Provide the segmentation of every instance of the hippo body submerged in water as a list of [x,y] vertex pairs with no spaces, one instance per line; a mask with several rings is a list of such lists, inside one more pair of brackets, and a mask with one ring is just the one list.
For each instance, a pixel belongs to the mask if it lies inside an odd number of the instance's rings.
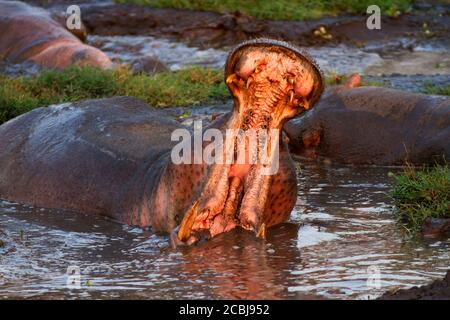
[[[230,53],[226,64],[225,79],[235,102],[232,111],[213,122],[209,127],[225,133],[229,129],[244,130],[253,129],[265,132],[271,129],[278,130],[275,136],[268,135],[268,149],[276,150],[279,145],[279,168],[275,174],[262,174],[268,163],[223,163],[175,164],[171,159],[171,151],[176,142],[171,142],[171,133],[180,126],[175,120],[168,120],[162,111],[153,108],[134,98],[120,97],[66,104],[33,110],[0,126],[0,198],[43,207],[68,209],[81,212],[105,215],[125,223],[151,228],[156,231],[171,232],[174,242],[191,244],[203,237],[211,237],[239,226],[264,236],[265,228],[284,221],[288,218],[296,201],[297,189],[295,169],[281,137],[281,128],[286,121],[315,104],[323,91],[322,76],[317,67],[296,48],[284,42],[262,39],[243,43]],[[231,145],[224,145],[221,150],[235,154],[238,143],[237,137],[231,133]]]
[[24,3],[17,1],[0,1],[0,59],[15,63],[30,61],[47,68],[64,68],[71,65],[92,66],[104,68],[108,68],[112,67],[112,62],[103,52],[91,46],[82,43],[79,39],[53,19],[48,12],[43,9],[30,6]]
[[435,163],[450,159],[450,101],[448,97],[419,94],[378,87],[358,87],[360,82],[359,76],[350,77],[348,84],[326,90],[321,100],[312,111],[287,123],[284,128],[288,136],[290,149],[293,153],[312,159],[325,159],[344,164],[402,165],[407,161],[414,164]]

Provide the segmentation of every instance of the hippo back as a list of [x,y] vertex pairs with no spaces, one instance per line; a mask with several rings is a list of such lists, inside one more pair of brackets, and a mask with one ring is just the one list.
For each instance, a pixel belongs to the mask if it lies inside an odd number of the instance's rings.
[[7,59],[13,62],[20,62],[32,56],[43,43],[63,38],[70,39],[75,38],[72,34],[63,28],[55,21],[50,16],[48,12],[40,8],[32,7],[24,3],[17,1],[0,1],[0,30],[3,30],[0,34],[0,55],[2,59]]
[[44,66],[49,67],[63,68],[73,64],[96,66],[107,68],[112,66],[111,60],[101,51],[93,47],[81,43],[78,38],[53,19],[48,12],[41,8],[33,7],[18,1],[0,1],[0,60],[4,59],[14,63],[18,63],[29,60]]
[[328,90],[316,107],[301,118],[295,119],[286,124],[285,129],[289,137],[292,151],[301,155],[325,157],[339,163],[368,164],[402,164],[407,160],[414,163],[433,163],[437,158],[450,157],[450,99],[446,97],[411,93],[391,89],[375,87],[363,87],[349,89],[338,87]]
[[106,214],[117,218],[124,211],[128,210],[127,203],[138,203],[144,192],[144,185],[151,180],[157,180],[170,159],[170,149],[175,142],[171,142],[171,132],[180,127],[177,121],[168,119],[159,110],[152,108],[138,99],[126,97],[115,97],[109,99],[91,100],[75,103],[69,103],[37,109],[11,120],[0,127],[0,197],[39,206],[71,209],[78,211]]

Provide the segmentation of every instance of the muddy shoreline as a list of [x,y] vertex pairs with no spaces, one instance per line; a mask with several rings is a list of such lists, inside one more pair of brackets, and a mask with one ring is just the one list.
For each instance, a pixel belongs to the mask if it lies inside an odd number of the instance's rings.
[[[403,48],[410,48],[421,43],[434,42],[444,49],[450,45],[450,40],[447,36],[447,31],[450,27],[450,4],[428,3],[417,1],[412,5],[412,11],[396,17],[382,16],[382,30],[366,30],[366,15],[342,15],[334,17],[325,16],[321,18],[302,21],[288,20],[264,20],[245,15],[237,11],[233,13],[224,13],[168,8],[158,8],[126,4],[116,4],[109,1],[79,1],[83,21],[89,34],[106,35],[147,35],[172,38],[203,48],[208,47],[219,48],[235,45],[244,40],[259,37],[267,37],[278,38],[305,46],[316,46],[336,44],[343,44],[366,48],[371,50]],[[31,0],[25,2],[48,9],[56,16],[62,17],[70,1]]]
[[[146,6],[141,6],[118,4],[101,3],[97,4],[81,4],[82,18],[89,33],[101,35],[148,35],[170,37],[201,47],[221,47],[234,45],[241,41],[252,38],[261,37],[281,38],[288,41],[305,46],[313,46],[329,44],[344,44],[370,48],[389,46],[406,47],[425,41],[431,41],[438,42],[445,47],[449,45],[450,41],[447,36],[447,31],[450,27],[450,16],[448,12],[450,6],[425,6],[419,11],[414,10],[412,14],[403,14],[396,18],[392,17],[383,17],[382,29],[367,31],[366,24],[366,16],[350,16],[326,17],[314,20],[302,21],[262,20],[239,13],[222,13],[166,8],[154,8]],[[61,12],[61,6],[49,7],[56,12]],[[322,27],[325,32],[316,32]],[[398,40],[405,38],[409,40]]]
[[422,286],[418,287],[416,286],[409,289],[401,289],[395,292],[388,292],[382,295],[379,299],[382,300],[450,300],[450,270],[448,270],[446,276],[440,280],[436,280],[429,284]]

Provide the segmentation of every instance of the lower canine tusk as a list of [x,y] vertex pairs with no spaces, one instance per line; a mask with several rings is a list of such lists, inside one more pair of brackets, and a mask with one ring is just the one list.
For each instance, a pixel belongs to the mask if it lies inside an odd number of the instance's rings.
[[247,90],[249,87],[253,82],[254,81],[252,77],[249,77],[247,80],[246,85]]
[[237,75],[233,73],[234,74],[229,75],[226,80],[226,84],[228,84],[232,83],[237,82]]
[[190,237],[191,233],[191,229],[194,223],[197,216],[198,205],[198,201],[196,201],[187,213],[183,219],[181,223],[179,228],[178,235],[177,235],[179,240],[184,242],[188,240]]
[[303,108],[307,110],[309,109],[309,102],[305,99],[304,101]]
[[266,235],[266,227],[265,223],[262,223],[262,224],[257,234],[257,237],[263,239],[265,239]]
[[302,107],[306,110],[310,109],[309,108],[309,102],[305,99],[303,97],[302,102],[300,105]]

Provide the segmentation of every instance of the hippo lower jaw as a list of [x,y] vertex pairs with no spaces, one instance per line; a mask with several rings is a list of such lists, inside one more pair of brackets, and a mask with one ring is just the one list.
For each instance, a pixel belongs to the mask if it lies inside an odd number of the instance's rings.
[[231,54],[227,62],[226,83],[235,100],[233,111],[225,129],[237,129],[244,133],[255,132],[258,138],[266,136],[265,152],[267,161],[263,163],[259,159],[255,162],[249,162],[250,154],[259,154],[261,145],[254,147],[247,139],[239,140],[237,133],[232,136],[233,143],[224,146],[225,155],[229,152],[234,155],[234,159],[238,158],[237,149],[244,150],[245,161],[231,164],[216,164],[212,169],[208,180],[199,198],[186,213],[180,225],[173,233],[172,239],[177,244],[193,244],[203,236],[210,238],[239,226],[254,232],[260,237],[265,237],[266,219],[264,213],[274,174],[268,174],[268,168],[272,167],[277,160],[282,127],[285,122],[308,108],[317,98],[317,92],[322,90],[320,72],[313,68],[309,60],[300,58],[298,53],[273,44],[264,46],[245,46]]

